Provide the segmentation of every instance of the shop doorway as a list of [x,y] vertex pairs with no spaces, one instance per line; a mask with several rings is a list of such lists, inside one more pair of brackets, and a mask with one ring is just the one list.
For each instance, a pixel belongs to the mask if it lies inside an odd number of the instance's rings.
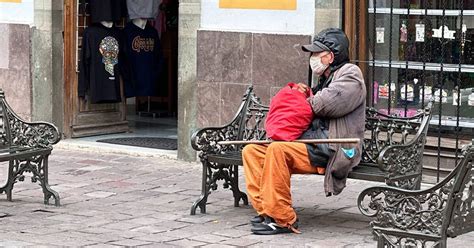
[[[153,18],[146,21],[146,25],[154,28],[158,34],[159,50],[161,65],[150,71],[150,73],[158,73],[154,89],[147,94],[135,95],[127,95],[127,83],[120,79],[120,100],[112,103],[95,103],[87,97],[81,97],[78,88],[80,82],[81,59],[83,55],[84,31],[100,23],[93,23],[91,19],[91,0],[65,0],[64,5],[64,57],[65,99],[64,132],[67,138],[79,138],[91,140],[97,140],[114,138],[131,137],[176,138],[177,132],[177,82],[178,28],[178,0],[161,0],[157,15]],[[125,27],[131,23],[125,16],[112,23],[120,32],[125,32]],[[153,139],[140,139],[147,141],[142,144],[153,142],[159,142]],[[139,145],[140,141],[130,141],[130,145]],[[148,44],[137,42],[139,46]]]

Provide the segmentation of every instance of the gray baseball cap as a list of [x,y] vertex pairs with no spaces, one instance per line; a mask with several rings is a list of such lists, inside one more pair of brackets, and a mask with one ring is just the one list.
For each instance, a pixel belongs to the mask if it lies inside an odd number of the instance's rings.
[[331,51],[328,47],[321,42],[315,39],[314,39],[312,44],[304,45],[302,46],[302,50],[306,52],[314,52]]

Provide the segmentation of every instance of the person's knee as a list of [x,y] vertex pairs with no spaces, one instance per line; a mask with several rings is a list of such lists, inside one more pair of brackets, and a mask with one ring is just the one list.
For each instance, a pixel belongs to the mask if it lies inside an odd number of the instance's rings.
[[254,144],[249,144],[245,146],[244,147],[242,150],[242,155],[244,158],[250,155],[251,154],[255,153],[256,147],[256,145]]
[[267,152],[271,153],[275,152],[279,152],[284,151],[284,143],[280,142],[275,142],[271,143],[268,147]]
[[255,149],[255,145],[253,144],[249,144],[245,146],[244,147],[242,150],[242,156],[245,156],[252,153]]

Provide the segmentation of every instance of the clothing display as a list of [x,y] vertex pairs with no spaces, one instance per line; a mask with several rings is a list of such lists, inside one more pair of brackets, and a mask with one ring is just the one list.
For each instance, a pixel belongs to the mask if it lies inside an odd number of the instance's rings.
[[[103,21],[119,21],[127,15],[127,9],[125,0],[90,0],[90,4],[91,18],[92,23],[97,23]],[[148,2],[147,0],[142,2]]]
[[125,26],[123,43],[124,62],[122,66],[124,81],[125,97],[142,96],[155,96],[157,93],[157,88],[158,80],[163,62],[163,58],[161,49],[161,45],[158,33],[155,28],[148,24],[142,29],[130,22]]
[[127,6],[129,19],[135,19],[140,18],[149,19],[153,19],[157,17],[161,0],[127,0]]
[[85,97],[93,103],[108,103],[121,102],[120,91],[119,65],[119,43],[120,31],[114,27],[108,28],[101,25],[95,25],[89,27],[84,30],[82,42],[82,52],[79,66],[80,70],[79,74],[78,93],[79,97]]

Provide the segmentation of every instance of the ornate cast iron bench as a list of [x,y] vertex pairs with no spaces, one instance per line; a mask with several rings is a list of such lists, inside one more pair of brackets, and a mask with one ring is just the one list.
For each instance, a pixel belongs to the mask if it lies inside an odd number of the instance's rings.
[[[412,117],[406,118],[385,115],[372,108],[368,108],[366,114],[366,137],[363,142],[363,154],[361,163],[349,174],[349,178],[383,182],[393,186],[411,189],[419,188],[421,181],[423,151],[430,118],[431,118],[431,100],[425,109]],[[195,214],[197,206],[202,213],[206,213],[206,203],[211,190],[217,190],[217,181],[224,180],[223,187],[232,189],[234,200],[234,206],[238,206],[241,199],[246,206],[248,202],[246,194],[240,191],[238,184],[238,166],[242,165],[241,150],[243,145],[219,145],[218,141],[233,140],[265,140],[264,120],[268,110],[267,106],[262,105],[258,97],[254,93],[251,85],[244,95],[240,106],[234,118],[229,124],[219,127],[208,127],[200,129],[194,132],[191,139],[192,146],[198,153],[203,166],[202,183],[202,192],[200,196],[193,204],[191,210],[191,215]]]
[[370,187],[361,192],[358,198],[358,207],[364,215],[377,218],[370,223],[378,243],[378,247],[447,247],[447,237],[453,238],[457,236],[474,230],[473,197],[472,161],[474,154],[474,148],[472,144],[463,148],[462,158],[453,171],[444,179],[433,187],[422,190],[407,190],[385,186]]
[[54,198],[56,207],[60,205],[60,199],[58,193],[50,188],[48,181],[48,157],[51,153],[52,149],[52,145],[60,141],[60,135],[57,128],[52,124],[45,122],[28,122],[24,121],[14,113],[6,101],[4,93],[0,88],[0,162],[4,162],[8,161],[9,165],[6,184],[0,188],[0,193],[6,193],[8,201],[12,201],[12,191],[14,184],[18,181],[24,181],[25,176],[23,174],[26,172],[32,173],[31,179],[33,183],[39,182],[42,187],[44,195],[44,203],[49,204],[50,197]]

